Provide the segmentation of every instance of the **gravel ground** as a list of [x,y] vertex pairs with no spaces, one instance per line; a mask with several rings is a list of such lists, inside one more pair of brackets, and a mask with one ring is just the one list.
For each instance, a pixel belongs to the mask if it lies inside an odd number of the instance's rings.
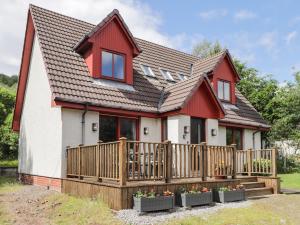
[[217,212],[218,210],[226,208],[238,208],[247,207],[253,204],[249,201],[242,201],[244,202],[224,203],[226,204],[217,203],[216,206],[209,206],[195,207],[190,210],[186,210],[179,207],[174,210],[176,211],[171,213],[169,212],[161,212],[147,213],[143,215],[139,215],[139,213],[133,209],[125,210],[118,211],[116,214],[117,218],[123,221],[127,224],[138,225],[147,225],[156,224],[160,223],[165,222],[170,219],[182,218],[190,216],[199,216],[205,219],[209,215]]
[[47,196],[52,195],[56,191],[47,190],[46,188],[28,185],[23,187],[19,190],[15,192],[6,194],[0,195],[0,203],[5,205],[9,212],[11,214],[15,215],[12,221],[14,225],[32,225],[51,224],[47,217],[45,213],[49,207],[46,201],[42,200]]

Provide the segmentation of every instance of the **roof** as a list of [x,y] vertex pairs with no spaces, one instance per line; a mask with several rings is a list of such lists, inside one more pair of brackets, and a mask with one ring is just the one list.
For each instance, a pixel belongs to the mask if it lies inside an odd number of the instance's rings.
[[207,57],[197,60],[194,64],[193,69],[193,73],[197,74],[204,73],[212,74],[215,70],[219,64],[225,57],[228,57],[230,59],[229,62],[239,81],[240,79],[240,77],[236,69],[232,63],[232,59],[230,54],[228,50],[226,49],[212,56]]
[[182,109],[198,89],[203,82],[206,82],[221,111],[225,114],[225,111],[220,101],[213,90],[213,89],[205,73],[204,74],[200,73],[191,77],[191,78],[185,81],[181,81],[176,83],[176,84],[168,86],[164,89],[163,94],[161,101],[161,103],[159,106],[159,112],[162,113],[177,109]]
[[[30,5],[30,10],[42,53],[53,97],[54,100],[75,103],[88,103],[95,106],[114,108],[145,112],[156,113],[164,112],[176,109],[179,105],[181,100],[186,98],[200,76],[215,67],[222,57],[224,57],[224,52],[209,58],[201,59],[195,56],[143,40],[138,38],[134,38],[136,43],[142,51],[138,56],[133,59],[133,88],[127,88],[126,85],[115,85],[111,83],[102,84],[96,81],[90,75],[84,60],[80,55],[73,50],[74,46],[80,42],[82,38],[93,33],[97,26],[77,19],[59,14],[36,6]],[[223,121],[238,121],[249,124],[259,124],[267,126],[266,123],[246,99],[241,96],[238,101],[238,105],[244,113],[233,112],[225,109],[228,114]],[[155,74],[155,78],[152,78],[144,76],[141,68],[141,63],[150,66]],[[171,72],[175,82],[166,81],[160,73],[159,68],[165,69]],[[181,73],[192,78],[185,81],[181,81],[177,73]],[[191,64],[193,64],[193,74],[191,74]],[[174,103],[174,95],[179,102]],[[186,89],[186,94],[181,91]],[[246,121],[244,116],[249,116]]]

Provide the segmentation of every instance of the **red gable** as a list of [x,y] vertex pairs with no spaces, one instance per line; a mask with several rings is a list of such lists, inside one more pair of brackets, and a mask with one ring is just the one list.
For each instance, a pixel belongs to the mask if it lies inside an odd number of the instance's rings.
[[221,105],[213,91],[211,86],[207,81],[207,79],[203,79],[203,81],[196,91],[193,94],[188,100],[185,105],[180,112],[181,113],[196,117],[206,118],[219,119],[224,118],[225,114],[224,110]]
[[82,54],[88,67],[90,74],[95,78],[102,78],[109,79],[108,77],[104,77],[101,73],[102,51],[110,52],[111,53],[120,55],[124,58],[125,70],[125,74],[124,79],[120,80],[129,84],[133,84],[133,57],[137,56],[141,51],[131,33],[117,10],[113,10],[112,12],[88,34],[75,46],[75,50],[79,53]]

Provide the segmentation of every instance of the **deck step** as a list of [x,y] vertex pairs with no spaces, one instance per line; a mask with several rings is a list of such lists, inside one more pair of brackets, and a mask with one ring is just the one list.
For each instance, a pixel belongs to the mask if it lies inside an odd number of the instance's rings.
[[257,182],[257,177],[245,177],[239,176],[241,177],[237,177],[237,179],[241,180],[241,183],[246,182]]
[[260,196],[269,195],[273,194],[273,189],[270,187],[262,187],[260,188],[256,188],[246,189],[246,197]]
[[243,182],[240,184],[244,185],[244,186],[246,189],[259,188],[265,187],[265,182]]

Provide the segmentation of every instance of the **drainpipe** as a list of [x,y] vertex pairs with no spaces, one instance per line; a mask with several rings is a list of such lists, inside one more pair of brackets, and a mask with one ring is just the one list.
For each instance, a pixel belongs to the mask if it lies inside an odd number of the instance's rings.
[[81,126],[82,130],[81,135],[82,133],[81,140],[81,144],[84,145],[85,139],[85,116],[87,112],[88,104],[87,102],[85,105],[84,113],[83,111],[82,115],[82,119],[81,124],[82,124]]
[[255,134],[261,131],[257,130],[255,132],[254,131],[252,135],[253,145],[253,150],[255,150]]

